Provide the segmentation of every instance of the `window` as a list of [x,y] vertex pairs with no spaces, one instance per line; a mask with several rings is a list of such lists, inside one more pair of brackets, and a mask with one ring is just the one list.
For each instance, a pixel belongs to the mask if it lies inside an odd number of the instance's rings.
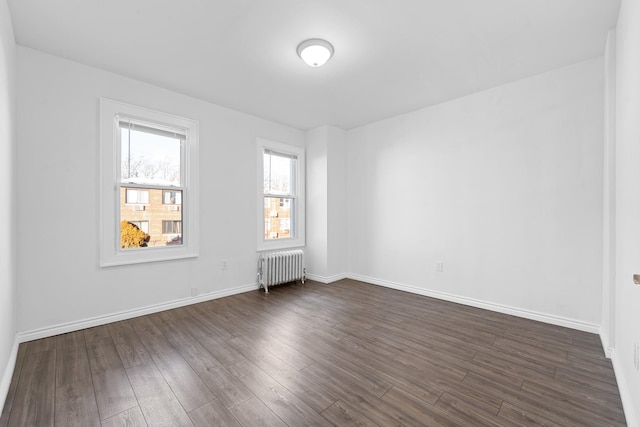
[[163,204],[166,204],[175,205],[175,204],[179,205],[183,202],[181,202],[182,198],[182,193],[179,191],[164,191],[163,194]]
[[304,191],[305,186],[304,181],[305,171],[304,148],[288,145],[262,139],[258,139],[258,234],[258,250],[265,250],[304,246],[305,242]]
[[149,204],[149,191],[145,190],[140,190],[126,188],[126,204]]
[[149,221],[127,221],[129,222],[137,227],[142,231],[147,234],[149,234]]
[[181,234],[181,226],[182,222],[178,220],[170,220],[166,221],[162,221],[162,233],[165,234]]
[[[198,203],[197,172],[198,124],[194,121],[109,100],[102,98],[100,115],[101,207],[101,266],[105,266],[193,257],[198,255]],[[132,239],[130,225],[135,225],[145,235]]]

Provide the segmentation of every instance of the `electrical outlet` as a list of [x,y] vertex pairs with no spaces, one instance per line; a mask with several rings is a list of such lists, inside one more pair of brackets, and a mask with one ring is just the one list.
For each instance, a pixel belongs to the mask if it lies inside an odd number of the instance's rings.
[[194,297],[198,295],[198,288],[191,288],[191,296]]
[[221,263],[221,269],[224,270],[228,269],[228,264],[227,260],[222,260]]
[[444,267],[444,263],[442,261],[438,261],[437,263],[436,261],[436,271],[439,272],[443,272]]

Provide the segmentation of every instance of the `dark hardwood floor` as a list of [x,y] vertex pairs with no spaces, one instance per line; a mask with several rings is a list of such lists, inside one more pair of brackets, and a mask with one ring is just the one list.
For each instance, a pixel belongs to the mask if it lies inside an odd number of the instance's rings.
[[434,425],[463,426],[620,426],[626,423],[611,363],[606,359],[595,335],[348,280],[326,285],[313,283],[273,287],[268,294],[256,291],[31,342],[20,345],[14,376],[0,421],[0,426],[130,426],[141,425],[192,426],[292,426],[315,425],[360,426]]

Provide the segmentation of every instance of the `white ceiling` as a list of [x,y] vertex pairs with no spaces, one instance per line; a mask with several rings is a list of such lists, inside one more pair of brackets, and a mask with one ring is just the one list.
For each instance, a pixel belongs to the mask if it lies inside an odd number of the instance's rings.
[[[227,107],[305,130],[327,124],[347,129],[454,98],[603,54],[607,30],[615,26],[620,0],[108,0],[9,0],[17,43],[164,87]],[[296,55],[296,45],[306,38],[325,38],[335,46],[335,56],[322,68],[309,68]]]

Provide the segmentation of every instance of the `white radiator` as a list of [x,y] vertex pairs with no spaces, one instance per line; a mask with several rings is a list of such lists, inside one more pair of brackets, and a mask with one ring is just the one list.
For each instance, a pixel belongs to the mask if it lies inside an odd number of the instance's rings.
[[260,286],[264,288],[266,294],[268,292],[268,287],[280,284],[301,280],[304,285],[306,272],[304,265],[304,254],[302,250],[289,250],[284,251],[264,253],[260,255],[258,267],[258,278]]

